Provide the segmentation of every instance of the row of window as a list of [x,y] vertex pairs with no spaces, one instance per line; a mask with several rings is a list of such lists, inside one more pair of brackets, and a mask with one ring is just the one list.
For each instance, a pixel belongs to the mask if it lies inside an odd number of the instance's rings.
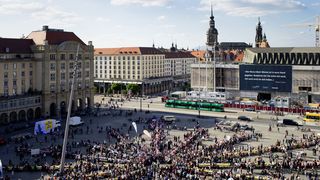
[[[3,70],[8,70],[9,68],[9,64],[4,64],[3,68],[5,69]],[[18,64],[17,63],[13,63],[12,66],[13,69],[17,69]],[[25,69],[26,65],[26,63],[21,63],[20,66],[21,64],[21,69]],[[33,66],[33,64],[31,63],[29,63],[29,68],[32,68]]]
[[95,56],[95,60],[141,60],[139,59],[144,60],[157,60],[164,59],[164,56],[141,56],[141,59],[140,56],[108,56],[110,57],[104,56],[105,57],[101,56]]
[[95,74],[95,78],[100,78],[113,79],[111,78],[118,79],[116,78],[121,79],[126,79],[127,76],[127,79],[137,79],[138,81],[140,78],[139,74],[138,76],[133,75],[132,78],[131,77],[130,75],[125,76],[123,75],[124,76],[118,75],[112,75],[114,76],[110,75],[107,75],[103,76],[102,74],[98,75],[99,74]]
[[[4,79],[6,79],[10,76],[9,75],[8,76],[9,72],[5,72],[3,73],[4,77],[3,75]],[[13,78],[17,78],[17,72],[15,71],[12,73],[13,77]],[[22,71],[21,73],[21,77],[25,77],[25,71]],[[33,72],[31,71],[29,71],[29,76],[32,76],[33,74]]]
[[[55,71],[56,69],[56,63],[50,63],[50,69],[51,71]],[[65,63],[61,63],[60,65],[61,69],[62,70],[66,69],[66,65]],[[74,64],[75,63],[71,62],[69,64],[69,69],[73,69],[74,68]],[[90,64],[91,63],[87,62],[86,61],[85,66],[86,69],[90,68]],[[82,63],[80,62],[78,62],[78,69],[81,69],[82,67]]]
[[[70,60],[74,60],[76,59],[76,55],[72,54],[69,54],[68,59]],[[50,60],[56,60],[56,54],[50,54],[49,56]],[[60,54],[60,60],[66,60],[66,54]],[[78,54],[78,60],[82,60],[82,54]],[[87,55],[85,55],[85,59],[88,60],[89,58],[89,56]]]
[[[55,81],[56,79],[56,73],[50,73],[50,81]],[[60,80],[61,78],[61,81],[66,79],[66,73],[62,73],[59,75],[61,75]],[[90,73],[89,71],[85,71],[85,78],[89,78],[90,77]],[[82,78],[82,74],[81,71],[78,71],[77,74],[77,78]],[[72,79],[73,77],[73,72],[70,72],[69,75],[69,79]]]
[[40,97],[35,97],[37,98],[23,98],[15,100],[4,101],[0,102],[0,110],[4,110],[10,108],[17,108],[33,105],[41,103],[41,101]]
[[[86,86],[84,87],[83,86],[82,81],[75,82],[75,84],[74,88],[82,89],[82,88],[90,88],[90,84],[89,80],[86,80],[84,84]],[[56,90],[56,84],[52,83],[51,85],[50,83],[50,91],[52,92],[56,92],[57,88]],[[66,89],[66,83],[61,83],[60,85],[60,89],[61,91],[65,91]],[[70,80],[69,85],[69,89],[71,89],[71,85],[72,83]]]

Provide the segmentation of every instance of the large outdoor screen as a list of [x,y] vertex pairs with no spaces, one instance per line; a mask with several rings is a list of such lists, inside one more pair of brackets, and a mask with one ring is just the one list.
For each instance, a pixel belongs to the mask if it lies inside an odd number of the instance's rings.
[[253,91],[261,91],[284,92],[291,92],[292,90],[292,67],[290,66],[263,65],[240,65],[240,90]]

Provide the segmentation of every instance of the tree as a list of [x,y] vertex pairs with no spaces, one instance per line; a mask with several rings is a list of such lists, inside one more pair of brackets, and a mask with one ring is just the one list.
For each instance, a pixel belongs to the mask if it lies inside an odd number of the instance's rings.
[[118,83],[114,83],[113,85],[112,83],[111,90],[114,91],[116,93],[120,93],[122,89],[123,90],[126,89],[125,85],[123,84]]
[[126,91],[131,91],[132,94],[136,94],[140,92],[140,86],[136,84],[128,84],[126,88],[128,90]]

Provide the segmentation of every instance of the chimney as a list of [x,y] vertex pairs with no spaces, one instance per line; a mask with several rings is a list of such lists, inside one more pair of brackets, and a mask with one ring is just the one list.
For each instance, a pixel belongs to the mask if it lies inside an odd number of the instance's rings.
[[48,25],[44,25],[42,29],[43,31],[47,31],[49,28],[49,26]]
[[88,41],[88,45],[91,46],[92,46],[92,41]]

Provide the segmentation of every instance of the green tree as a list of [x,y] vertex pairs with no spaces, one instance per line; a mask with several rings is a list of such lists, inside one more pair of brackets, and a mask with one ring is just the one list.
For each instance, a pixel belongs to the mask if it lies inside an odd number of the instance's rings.
[[130,92],[130,89],[132,94],[136,94],[140,92],[140,86],[136,84],[128,84],[126,88],[128,92],[129,90]]

